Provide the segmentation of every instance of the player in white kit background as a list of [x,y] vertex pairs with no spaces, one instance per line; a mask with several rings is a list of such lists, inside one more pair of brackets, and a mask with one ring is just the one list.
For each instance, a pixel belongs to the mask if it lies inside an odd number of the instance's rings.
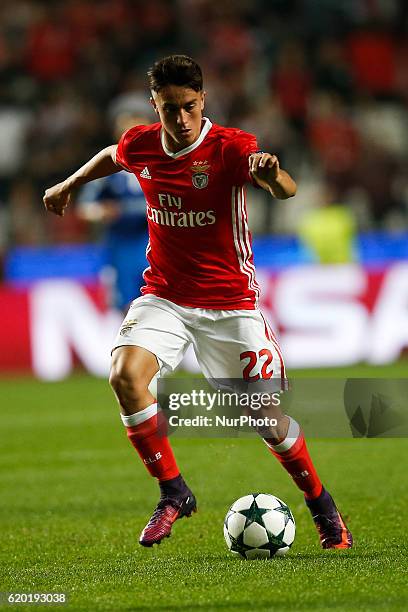
[[[170,534],[174,521],[196,510],[196,500],[180,473],[168,438],[159,431],[160,412],[148,385],[155,376],[173,370],[180,362],[188,346],[192,344],[202,371],[207,378],[234,378],[252,382],[285,377],[283,358],[275,337],[258,308],[259,286],[256,280],[245,198],[245,184],[250,183],[266,190],[275,198],[286,199],[296,194],[296,183],[281,167],[275,155],[259,151],[255,136],[237,129],[218,126],[203,116],[205,96],[201,69],[195,61],[184,55],[173,55],[158,61],[148,73],[151,101],[160,121],[152,125],[134,127],[124,133],[118,144],[105,148],[74,174],[45,192],[44,203],[48,211],[62,216],[75,188],[94,179],[112,174],[124,169],[137,175],[146,198],[149,239],[146,255],[150,266],[145,271],[141,297],[133,302],[118,333],[113,349],[110,381],[121,408],[121,417],[129,439],[151,474],[158,479],[161,493],[159,503],[139,539],[143,546],[151,546]],[[287,415],[279,414],[277,425],[263,437],[268,447],[302,490],[318,531],[323,548],[351,548],[352,537],[330,495],[322,485],[309,454],[299,425]]]

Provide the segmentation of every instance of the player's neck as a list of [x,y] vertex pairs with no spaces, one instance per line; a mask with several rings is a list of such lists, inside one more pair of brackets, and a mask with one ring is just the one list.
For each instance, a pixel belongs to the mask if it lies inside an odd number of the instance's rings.
[[165,145],[168,150],[173,153],[177,153],[182,150],[194,144],[199,138],[205,122],[204,118],[201,121],[200,131],[196,135],[194,139],[189,142],[181,143],[175,141],[167,131],[162,127],[163,133],[163,137]]

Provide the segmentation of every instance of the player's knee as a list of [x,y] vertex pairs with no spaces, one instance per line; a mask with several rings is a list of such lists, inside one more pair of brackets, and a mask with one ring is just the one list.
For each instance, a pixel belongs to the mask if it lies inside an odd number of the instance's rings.
[[116,395],[121,403],[130,398],[134,401],[146,394],[148,383],[137,371],[134,367],[124,364],[119,367],[113,365],[110,373],[109,382]]
[[112,365],[109,380],[111,386],[124,412],[132,413],[145,407],[153,402],[153,397],[148,389],[148,386],[152,378],[158,369],[158,365],[156,357],[148,351],[139,347],[120,347],[113,352]]

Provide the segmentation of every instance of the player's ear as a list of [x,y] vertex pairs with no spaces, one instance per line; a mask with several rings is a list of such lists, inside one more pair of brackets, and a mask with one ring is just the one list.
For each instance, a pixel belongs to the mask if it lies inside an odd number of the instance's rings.
[[202,91],[201,94],[201,110],[204,110],[205,104],[206,91]]

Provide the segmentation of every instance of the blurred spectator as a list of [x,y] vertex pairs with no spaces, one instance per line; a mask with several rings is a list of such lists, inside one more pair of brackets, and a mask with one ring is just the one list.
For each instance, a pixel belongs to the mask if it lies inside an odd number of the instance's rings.
[[402,217],[404,213],[403,196],[399,189],[399,178],[401,169],[398,162],[398,158],[385,148],[377,144],[368,141],[363,147],[357,170],[360,185],[366,192],[372,220],[376,227],[386,227],[389,221],[391,226],[394,215],[399,212],[397,226],[401,227]]
[[320,263],[326,264],[351,262],[354,258],[353,250],[356,233],[356,223],[352,212],[346,205],[338,203],[336,193],[327,185],[322,194],[322,201],[317,207],[311,210],[302,217],[298,228],[299,236],[305,245],[309,248]]
[[317,156],[326,177],[343,197],[347,189],[352,186],[356,178],[355,167],[360,155],[360,136],[348,112],[347,108],[336,94],[322,93],[316,95],[313,101],[311,116],[309,123],[309,134],[310,143]]
[[[126,310],[132,300],[138,297],[140,287],[143,283],[142,274],[147,265],[146,256],[147,241],[146,202],[138,180],[134,175],[123,170],[110,176],[86,184],[79,192],[77,202],[77,214],[80,219],[96,224],[102,224],[104,228],[104,242],[106,247],[109,270],[102,277],[108,285],[108,292],[111,304],[122,310]],[[109,110],[113,123],[114,140],[117,141],[126,130],[136,125],[143,125],[151,123],[155,116],[152,108],[145,97],[135,93],[121,96],[113,102]]]
[[300,43],[290,42],[283,46],[278,57],[277,67],[272,76],[272,87],[276,95],[285,116],[299,132],[304,130],[309,99],[312,88],[312,82],[306,50]]
[[[2,0],[0,7],[0,128],[3,137],[0,152],[0,197],[6,219],[13,219],[13,232],[2,231],[3,240],[43,241],[86,240],[95,235],[75,217],[53,224],[45,217],[39,195],[45,187],[71,172],[96,151],[111,142],[109,106],[114,99],[120,105],[146,87],[145,70],[162,54],[177,52],[191,54],[204,66],[207,92],[206,113],[214,121],[256,132],[261,147],[278,153],[302,184],[292,210],[302,207],[302,194],[318,192],[321,180],[337,186],[341,203],[354,207],[356,197],[368,213],[363,226],[389,224],[390,215],[407,225],[407,191],[404,170],[408,166],[407,131],[408,78],[408,8],[401,0],[348,1],[282,0],[153,0],[149,2],[142,0]],[[294,231],[298,214],[282,213],[286,218],[281,224],[266,201],[264,221],[256,226],[266,233],[276,228]],[[25,235],[18,221],[24,207],[34,229]]]
[[283,113],[281,107],[278,103],[275,97],[272,95],[258,101],[257,105],[246,109],[241,109],[241,113],[237,114],[237,118],[240,128],[251,133],[256,134],[258,143],[262,150],[270,150],[277,154],[282,158],[286,148],[293,138],[293,133],[290,126]]
[[353,116],[357,127],[362,137],[367,143],[387,150],[392,155],[403,158],[408,156],[408,116],[406,110],[402,105],[395,102],[385,102],[381,104],[377,104],[372,98],[366,97],[358,100],[354,108]]
[[355,31],[350,35],[348,43],[350,57],[355,81],[357,88],[361,91],[375,96],[392,97],[395,92],[396,76],[396,47],[391,33],[379,26]]
[[241,22],[236,16],[231,16],[226,19],[220,19],[215,22],[210,29],[209,37],[212,42],[213,48],[211,54],[212,63],[222,72],[230,71],[240,74],[242,69],[249,63],[255,50],[255,43],[250,30],[245,23]]
[[315,62],[315,85],[318,90],[336,93],[346,102],[352,102],[353,86],[353,78],[348,64],[346,58],[346,52],[343,44],[339,41],[335,39],[325,39],[320,44],[317,51]]
[[26,154],[25,147],[25,143],[27,136],[33,117],[31,113],[27,110],[21,109],[15,106],[8,106],[4,107],[0,107],[0,131],[1,135],[0,158],[0,177],[4,178],[12,176],[22,169]]
[[26,63],[28,72],[35,78],[41,81],[63,80],[71,77],[75,69],[78,49],[73,30],[66,21],[64,5],[56,2],[43,7],[41,17],[32,23],[27,34]]
[[37,196],[32,184],[29,180],[22,179],[15,183],[10,191],[9,200],[9,218],[8,225],[9,237],[13,244],[21,246],[34,245],[38,245],[44,243],[46,239],[44,228],[40,218],[36,213],[36,209],[39,204],[40,200]]

